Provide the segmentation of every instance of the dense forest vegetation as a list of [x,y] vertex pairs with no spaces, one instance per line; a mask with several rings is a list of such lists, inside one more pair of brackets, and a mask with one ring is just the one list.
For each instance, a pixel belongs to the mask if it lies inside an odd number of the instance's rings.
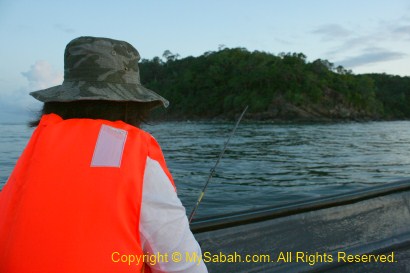
[[142,60],[140,64],[141,82],[150,89],[157,91],[171,102],[166,117],[173,119],[230,119],[239,114],[246,104],[250,106],[247,118],[259,120],[327,120],[399,119],[410,119],[410,77],[402,77],[383,74],[369,74],[355,75],[341,66],[335,67],[330,61],[319,59],[309,63],[303,53],[282,53],[278,55],[257,51],[251,52],[244,48],[222,48],[217,51],[205,53],[198,57],[188,57],[180,59],[178,55],[166,50],[163,55],[163,59],[156,57],[151,60]]

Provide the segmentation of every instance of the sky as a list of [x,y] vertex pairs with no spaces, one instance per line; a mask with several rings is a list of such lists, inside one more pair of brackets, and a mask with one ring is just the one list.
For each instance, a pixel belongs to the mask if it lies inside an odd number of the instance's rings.
[[261,0],[121,0],[114,1],[76,0],[0,0],[0,122],[27,122],[43,105],[30,96],[29,92],[61,84],[64,78],[63,63],[64,48],[69,41],[80,36],[92,36],[105,37],[127,41],[137,48],[142,58],[151,59],[156,56],[161,57],[166,49],[182,58],[201,55],[208,51],[216,51],[221,47],[242,47],[252,51],[257,50],[275,54],[293,52],[306,54],[308,61],[323,59],[352,70],[354,74],[371,73],[384,73],[410,77],[410,2],[406,0]]

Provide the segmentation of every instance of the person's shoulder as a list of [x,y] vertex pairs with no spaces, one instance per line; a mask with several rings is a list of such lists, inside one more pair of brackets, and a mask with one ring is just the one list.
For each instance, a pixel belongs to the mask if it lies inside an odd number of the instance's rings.
[[151,149],[160,149],[160,146],[158,142],[154,136],[150,133],[140,128],[124,123],[123,122],[124,126],[123,128],[128,131],[128,133],[132,135],[133,136],[138,136],[144,140]]

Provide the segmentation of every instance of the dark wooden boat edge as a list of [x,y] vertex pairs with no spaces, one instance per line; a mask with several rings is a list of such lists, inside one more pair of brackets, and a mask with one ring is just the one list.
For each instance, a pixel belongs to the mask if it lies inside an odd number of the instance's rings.
[[341,206],[391,194],[393,193],[410,190],[410,179],[406,179],[365,188],[356,191],[352,191],[335,195],[330,195],[325,197],[308,199],[301,201],[289,203],[278,206],[271,206],[263,208],[246,210],[242,211],[194,219],[190,226],[193,233],[199,233],[241,225],[263,221],[271,219],[293,215],[309,211]]
[[[322,198],[318,198],[276,206],[220,215],[198,219],[192,223],[191,227],[204,253],[223,253],[228,255],[233,253],[246,254],[268,254],[273,260],[280,253],[289,253],[293,257],[299,252],[322,255],[326,254],[334,257],[336,261],[331,262],[315,261],[314,267],[305,262],[286,261],[276,261],[265,263],[254,263],[234,262],[228,263],[211,261],[206,263],[210,272],[235,272],[239,273],[266,272],[285,273],[296,272],[300,273],[327,272],[337,273],[352,272],[374,272],[378,273],[393,272],[410,272],[410,179],[393,182]],[[394,254],[394,262],[390,263],[373,262],[369,263],[353,263],[336,260],[340,252],[349,255],[385,255]]]

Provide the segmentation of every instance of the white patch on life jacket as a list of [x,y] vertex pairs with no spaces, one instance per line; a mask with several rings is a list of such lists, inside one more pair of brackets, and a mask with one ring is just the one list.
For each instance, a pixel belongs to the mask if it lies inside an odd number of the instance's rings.
[[125,143],[127,136],[127,131],[102,124],[99,134],[94,151],[93,158],[92,157],[91,167],[120,167]]

